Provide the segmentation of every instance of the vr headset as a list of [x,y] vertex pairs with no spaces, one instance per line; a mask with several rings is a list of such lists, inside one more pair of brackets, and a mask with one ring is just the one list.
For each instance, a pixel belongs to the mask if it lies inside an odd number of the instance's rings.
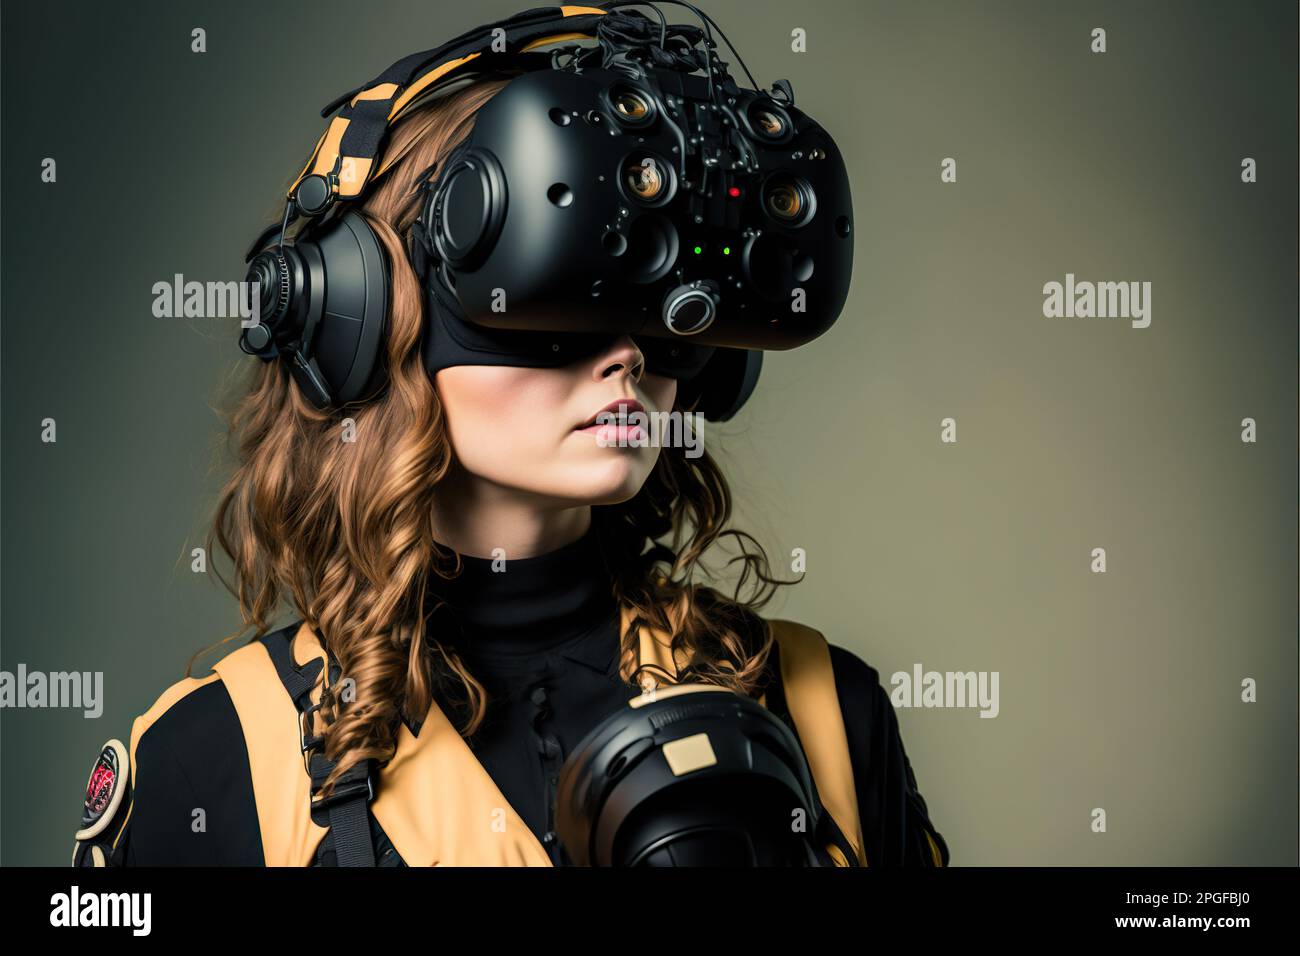
[[[307,398],[322,409],[365,400],[384,384],[383,342],[391,276],[382,245],[354,205],[387,169],[382,155],[388,128],[415,106],[476,75],[513,77],[476,114],[471,132],[426,179],[407,251],[425,294],[424,361],[430,374],[450,365],[475,364],[557,367],[596,353],[618,335],[630,334],[646,357],[646,370],[678,379],[679,404],[720,422],[733,416],[756,386],[764,350],[786,350],[810,342],[836,322],[847,296],[852,268],[852,208],[846,168],[831,135],[796,107],[788,80],[761,91],[736,53],[751,87],[739,87],[716,52],[713,20],[692,6],[702,26],[670,25],[653,3],[654,19],[615,0],[595,5],[536,8],[467,33],[436,49],[409,56],[321,111],[334,117],[286,197],[285,217],[255,240],[246,258],[261,320],[241,334],[241,349],[268,361],[283,356]],[[285,232],[304,219],[293,241]]]

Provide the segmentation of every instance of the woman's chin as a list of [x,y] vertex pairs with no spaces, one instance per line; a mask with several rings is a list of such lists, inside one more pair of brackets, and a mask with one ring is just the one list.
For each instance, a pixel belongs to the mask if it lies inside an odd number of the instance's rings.
[[654,457],[649,454],[650,449],[601,449],[598,458],[577,463],[568,471],[566,496],[592,504],[604,505],[621,503],[635,496],[640,490],[654,466]]

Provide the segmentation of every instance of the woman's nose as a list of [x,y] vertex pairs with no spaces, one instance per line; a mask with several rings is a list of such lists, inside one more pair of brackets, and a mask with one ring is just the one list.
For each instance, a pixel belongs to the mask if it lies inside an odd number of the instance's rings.
[[630,335],[624,334],[613,340],[608,348],[598,355],[593,365],[593,375],[599,381],[619,374],[627,374],[636,382],[640,381],[645,369],[645,357]]

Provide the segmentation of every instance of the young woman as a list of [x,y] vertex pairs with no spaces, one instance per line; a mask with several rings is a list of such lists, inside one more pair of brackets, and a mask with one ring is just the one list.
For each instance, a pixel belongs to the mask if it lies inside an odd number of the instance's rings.
[[[260,365],[229,418],[237,464],[217,507],[213,537],[230,558],[244,627],[260,637],[225,657],[210,675],[176,683],[134,724],[129,757],[132,788],[113,822],[88,838],[111,864],[331,864],[337,861],[336,834],[309,816],[311,782],[297,745],[295,715],[276,678],[330,654],[343,681],[329,689],[311,726],[332,766],[322,794],[369,761],[380,770],[368,817],[377,864],[567,864],[555,830],[556,776],[565,758],[592,728],[648,688],[686,681],[713,683],[777,708],[803,667],[830,666],[836,701],[821,724],[791,723],[810,757],[834,745],[824,728],[847,746],[851,776],[837,782],[828,762],[813,763],[813,777],[842,829],[858,865],[946,865],[948,848],[929,820],[877,672],[813,630],[785,622],[782,642],[758,612],[778,584],[751,538],[727,527],[732,507],[727,483],[710,456],[612,439],[630,434],[627,424],[593,425],[599,412],[621,405],[649,413],[677,409],[685,374],[649,359],[662,344],[618,334],[583,342],[579,358],[558,368],[465,363],[462,334],[443,310],[431,308],[407,256],[422,189],[471,128],[475,114],[507,81],[483,78],[406,114],[391,131],[383,175],[359,204],[390,262],[385,385],[376,396],[338,411],[320,411],[307,402],[281,362]],[[733,597],[697,582],[703,557],[725,536],[741,546],[742,583]],[[273,666],[266,641],[284,601],[295,621],[278,632],[287,651]]]

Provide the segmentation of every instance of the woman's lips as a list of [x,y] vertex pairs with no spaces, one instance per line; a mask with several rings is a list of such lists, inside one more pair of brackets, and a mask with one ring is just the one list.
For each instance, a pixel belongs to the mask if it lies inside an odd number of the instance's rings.
[[644,408],[638,400],[624,398],[610,402],[584,423],[576,427],[575,431],[594,435],[602,445],[625,446],[643,441],[646,435],[645,429],[640,424],[630,424],[626,419],[634,413],[644,414]]
[[579,432],[596,436],[599,444],[607,446],[619,446],[638,445],[646,439],[646,431],[639,425],[634,425],[610,423],[590,426],[578,429]]
[[575,427],[579,430],[584,430],[597,425],[603,420],[608,423],[615,417],[621,420],[635,413],[644,414],[645,410],[642,404],[634,398],[620,398],[608,403],[583,422]]

